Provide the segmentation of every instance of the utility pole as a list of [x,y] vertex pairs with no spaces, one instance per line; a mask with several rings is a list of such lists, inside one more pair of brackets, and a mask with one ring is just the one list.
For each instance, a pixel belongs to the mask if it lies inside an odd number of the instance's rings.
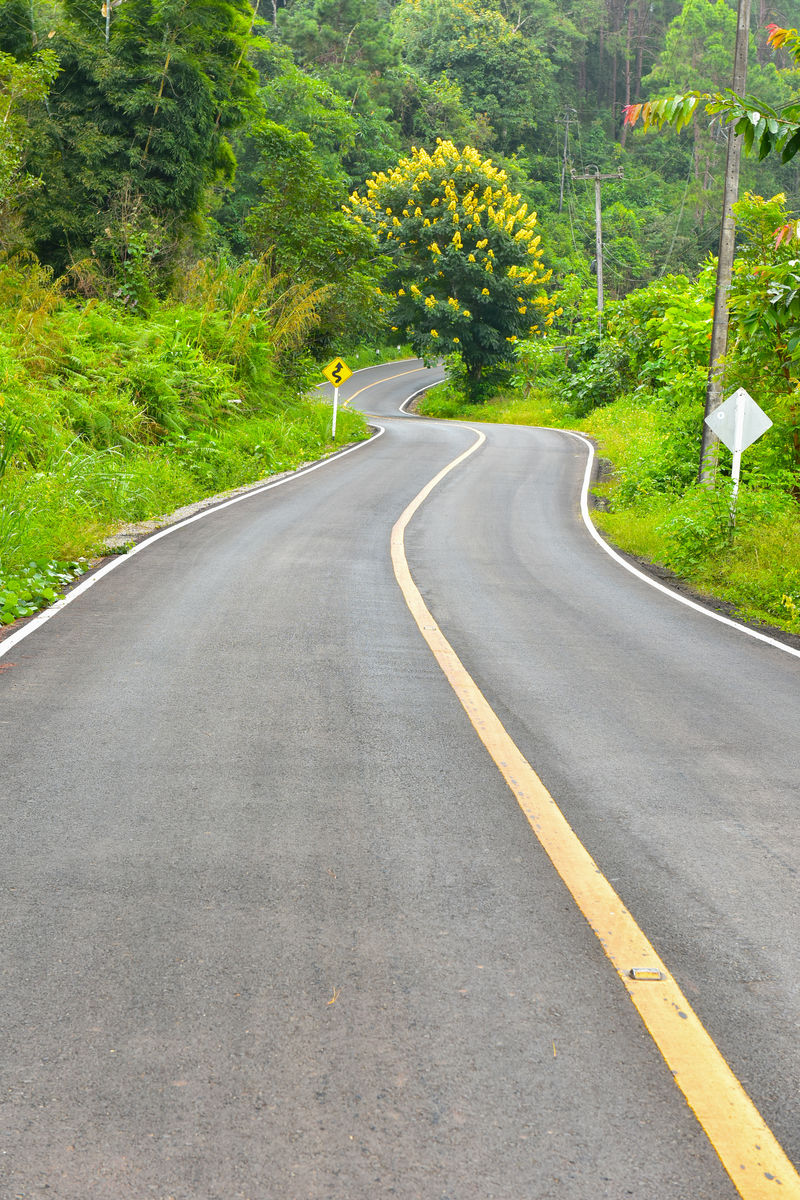
[[589,164],[584,174],[578,175],[573,168],[571,174],[573,179],[577,181],[593,181],[595,186],[595,218],[596,252],[597,295],[598,313],[598,332],[602,337],[602,316],[604,305],[603,274],[603,254],[602,231],[601,202],[601,184],[605,181],[623,179],[623,170],[621,166],[615,173],[601,174],[598,167]]
[[566,106],[562,118],[565,123],[565,132],[560,183],[560,188],[559,213],[563,211],[564,190],[568,151],[568,138],[570,121],[572,117],[577,117],[577,112],[573,107]]
[[[738,197],[739,173],[742,137],[735,134],[732,123],[728,129],[722,224],[719,247],[709,367],[701,445],[698,482],[711,483],[716,473],[719,440],[704,420],[723,402],[724,360],[727,350],[728,328],[728,295],[731,283],[735,242],[735,223],[732,208]],[[732,90],[740,96],[746,92],[751,0],[738,0],[738,12]]]

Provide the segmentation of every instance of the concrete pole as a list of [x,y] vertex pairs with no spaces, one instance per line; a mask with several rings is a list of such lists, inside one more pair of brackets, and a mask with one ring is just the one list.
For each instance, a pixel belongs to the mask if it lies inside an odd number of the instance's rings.
[[616,172],[602,175],[596,166],[590,166],[584,174],[578,175],[574,169],[571,173],[574,180],[593,181],[595,186],[595,218],[596,252],[597,293],[598,301],[598,332],[602,337],[602,315],[604,304],[603,273],[603,255],[601,201],[601,185],[605,180],[623,179],[623,169],[619,168]]
[[601,209],[601,179],[598,173],[594,180],[595,190],[595,215],[596,249],[597,294],[598,312],[598,332],[602,336],[602,316],[604,305],[603,264],[602,222]]
[[[741,137],[734,135],[732,124],[728,130],[722,225],[720,237],[709,367],[702,433],[698,480],[703,483],[712,484],[716,474],[719,440],[706,423],[704,419],[722,403],[724,386],[724,359],[727,351],[728,329],[728,295],[731,284],[735,242],[735,224],[732,207],[738,198],[739,174],[741,154]],[[746,90],[751,0],[738,0],[738,14],[732,90],[741,96]]]

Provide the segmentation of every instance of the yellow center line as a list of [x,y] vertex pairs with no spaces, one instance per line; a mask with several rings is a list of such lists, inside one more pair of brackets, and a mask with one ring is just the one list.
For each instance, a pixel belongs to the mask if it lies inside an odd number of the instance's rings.
[[350,402],[363,392],[375,386],[406,375],[427,370],[424,366],[399,372],[393,375],[376,380],[362,387],[347,398],[343,403],[343,405],[349,404]]
[[564,817],[557,804],[503,726],[434,620],[411,576],[404,548],[404,533],[409,522],[439,481],[483,445],[486,436],[475,429],[476,441],[429,482],[402,513],[391,533],[391,556],[396,578],[412,615],[476,731],[515,796],[530,825],[602,945],[686,1099],[743,1200],[765,1200],[779,1195],[784,1200],[800,1200],[800,1176],[699,1020],[667,968]]

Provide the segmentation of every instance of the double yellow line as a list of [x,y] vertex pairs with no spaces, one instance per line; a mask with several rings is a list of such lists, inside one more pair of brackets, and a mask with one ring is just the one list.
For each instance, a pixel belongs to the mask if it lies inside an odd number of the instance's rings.
[[404,533],[411,519],[440,481],[482,446],[486,435],[472,430],[477,436],[473,445],[436,475],[406,508],[391,532],[391,554],[395,575],[414,620],[485,746],[509,786],[536,835],[602,945],[684,1095],[743,1200],[800,1200],[800,1177],[693,1010],[662,960],[567,822],[557,804],[503,726],[434,620],[411,576],[405,552]]

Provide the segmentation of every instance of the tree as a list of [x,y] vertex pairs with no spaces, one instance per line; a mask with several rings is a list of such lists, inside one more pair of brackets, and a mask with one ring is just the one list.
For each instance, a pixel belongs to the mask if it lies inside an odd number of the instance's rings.
[[349,210],[355,220],[369,226],[393,261],[384,292],[391,327],[408,334],[417,354],[432,356],[457,352],[465,366],[472,395],[476,394],[484,368],[510,361],[515,342],[536,333],[553,320],[542,286],[549,275],[541,266],[540,238],[536,231],[537,216],[509,189],[507,175],[469,146],[460,153],[452,143],[439,141],[433,155],[417,148],[387,173],[380,173],[368,180],[364,195],[353,193]]
[[[651,94],[661,92],[686,95],[689,90],[706,93],[723,89],[730,83],[732,52],[736,37],[737,13],[723,0],[685,0],[682,10],[668,27],[664,46],[651,73],[642,81]],[[713,124],[694,120],[691,124],[693,143],[696,218],[702,224],[714,183],[721,147],[720,137],[713,134]],[[748,72],[751,88],[758,91],[771,104],[779,103],[784,89],[774,64],[760,65],[756,56],[754,39],[748,38]]]
[[114,212],[121,209],[147,224],[161,225],[174,240],[202,213],[210,187],[218,180],[232,179],[236,165],[226,134],[242,122],[255,95],[256,75],[246,58],[253,17],[247,0],[127,0],[117,7],[108,32],[100,7],[89,9],[79,0],[66,0],[67,17],[57,29],[52,43],[63,69],[52,89],[48,109],[38,111],[32,165],[47,182],[29,203],[29,220],[40,254],[59,269],[93,249],[114,225]]
[[[628,106],[625,111],[625,122],[632,127],[641,119],[644,129],[673,127],[679,131],[688,125],[702,109],[710,116],[720,116],[725,123],[732,125],[736,134],[742,136],[746,152],[757,151],[760,160],[772,153],[778,153],[784,163],[789,161],[800,151],[800,103],[795,99],[776,107],[754,95],[738,95],[731,89],[704,92],[695,89]],[[786,49],[800,68],[800,33],[795,29],[785,29],[770,24],[768,42],[775,49]]]
[[[8,229],[9,207],[25,193],[40,185],[42,181],[24,171],[26,149],[30,139],[30,132],[21,110],[27,104],[43,100],[58,72],[58,62],[51,50],[43,50],[26,62],[19,62],[10,54],[0,52],[0,229]],[[6,239],[0,233],[0,247]]]
[[281,10],[277,22],[280,36],[291,48],[299,65],[332,84],[347,100],[354,111],[370,112],[376,97],[383,97],[382,80],[397,60],[397,54],[389,39],[385,8],[381,0],[295,0]]
[[376,242],[368,228],[348,220],[341,206],[346,194],[341,179],[331,179],[323,170],[308,134],[294,131],[266,120],[252,133],[261,153],[259,176],[260,200],[253,208],[245,224],[252,246],[275,271],[293,280],[325,287],[318,306],[319,328],[315,336],[316,349],[327,351],[334,338],[369,338],[379,320],[375,294],[378,252]]
[[549,61],[530,40],[517,31],[497,10],[472,0],[403,0],[394,11],[392,18],[406,61],[430,81],[444,76],[458,83],[464,100],[475,113],[483,114],[496,133],[500,150],[514,150],[531,135],[550,113],[552,102],[549,86],[553,72]]

